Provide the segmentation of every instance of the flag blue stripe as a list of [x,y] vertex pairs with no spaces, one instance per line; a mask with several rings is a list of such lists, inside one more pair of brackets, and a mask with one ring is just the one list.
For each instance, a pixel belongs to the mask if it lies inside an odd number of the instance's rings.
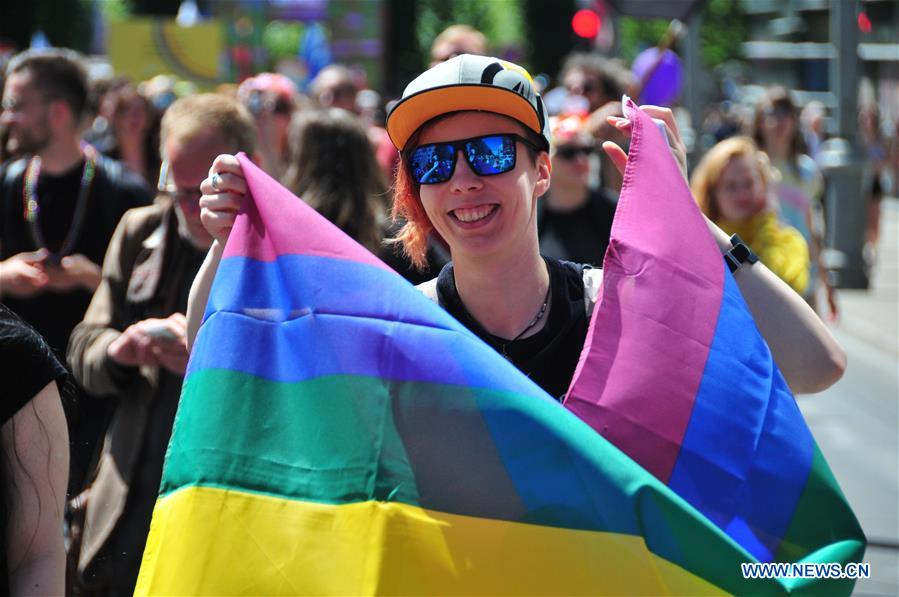
[[200,370],[219,369],[238,371],[272,381],[292,383],[333,375],[355,375],[402,381],[418,381],[504,391],[551,400],[546,393],[530,380],[518,373],[514,366],[470,333],[462,334],[457,331],[358,316],[310,313],[282,322],[263,321],[239,313],[219,312],[209,317],[200,330],[188,369],[187,377]]
[[292,254],[281,256],[270,262],[239,256],[225,258],[220,263],[206,309],[206,317],[216,311],[247,313],[259,318],[277,321],[292,319],[308,312],[350,315],[399,321],[454,330],[470,334],[466,328],[393,271],[354,261],[321,256]]
[[721,309],[712,345],[690,421],[668,485],[697,508],[762,561],[770,561],[787,529],[806,483],[814,452],[813,439],[788,388],[755,324],[732,276],[727,272]]

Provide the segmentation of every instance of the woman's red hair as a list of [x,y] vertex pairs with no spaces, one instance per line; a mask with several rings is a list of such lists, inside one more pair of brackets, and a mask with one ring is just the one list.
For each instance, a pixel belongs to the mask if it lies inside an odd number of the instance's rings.
[[414,266],[419,270],[423,270],[427,264],[427,256],[428,237],[434,229],[422,205],[418,186],[411,177],[406,159],[402,154],[396,170],[394,200],[391,214],[394,221],[404,221],[403,226],[392,241],[402,243],[404,252]]

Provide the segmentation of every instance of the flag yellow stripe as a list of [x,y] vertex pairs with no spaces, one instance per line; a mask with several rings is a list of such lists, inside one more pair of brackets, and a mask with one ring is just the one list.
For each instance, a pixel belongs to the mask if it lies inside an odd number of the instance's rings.
[[288,595],[452,594],[456,595],[599,594],[721,594],[720,589],[650,552],[640,536],[573,530],[447,514],[396,502],[368,502],[340,505],[313,503],[210,487],[188,487],[166,495],[157,502],[136,591],[136,595],[227,595],[231,594]]

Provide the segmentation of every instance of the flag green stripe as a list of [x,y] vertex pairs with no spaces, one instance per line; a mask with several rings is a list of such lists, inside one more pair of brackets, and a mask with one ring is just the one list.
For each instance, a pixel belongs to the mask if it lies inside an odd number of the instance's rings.
[[[816,444],[807,483],[797,505],[794,516],[776,555],[776,561],[789,562],[802,560],[813,562],[861,562],[865,551],[864,534],[858,522],[819,448]],[[850,579],[834,580],[797,584],[797,588],[803,587],[803,591],[818,594],[850,593],[855,581]],[[827,546],[809,555],[807,546]],[[840,540],[855,536],[856,540]],[[828,525],[821,524],[821,520],[828,520]]]
[[274,382],[236,371],[202,370],[186,380],[163,473],[161,495],[185,485],[196,484],[247,489],[276,496],[293,497],[334,504],[375,499],[418,503],[415,480],[404,449],[392,423],[388,385],[375,378],[334,376],[293,383]]

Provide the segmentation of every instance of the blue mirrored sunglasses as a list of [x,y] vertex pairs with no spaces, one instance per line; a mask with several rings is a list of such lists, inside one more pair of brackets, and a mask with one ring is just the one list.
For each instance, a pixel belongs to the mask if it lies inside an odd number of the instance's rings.
[[412,177],[419,184],[439,184],[451,179],[455,169],[458,152],[461,151],[473,172],[480,176],[490,176],[505,173],[515,168],[517,154],[515,141],[519,141],[539,152],[539,147],[520,135],[510,133],[489,135],[460,140],[443,142],[419,146],[411,152],[409,161]]

